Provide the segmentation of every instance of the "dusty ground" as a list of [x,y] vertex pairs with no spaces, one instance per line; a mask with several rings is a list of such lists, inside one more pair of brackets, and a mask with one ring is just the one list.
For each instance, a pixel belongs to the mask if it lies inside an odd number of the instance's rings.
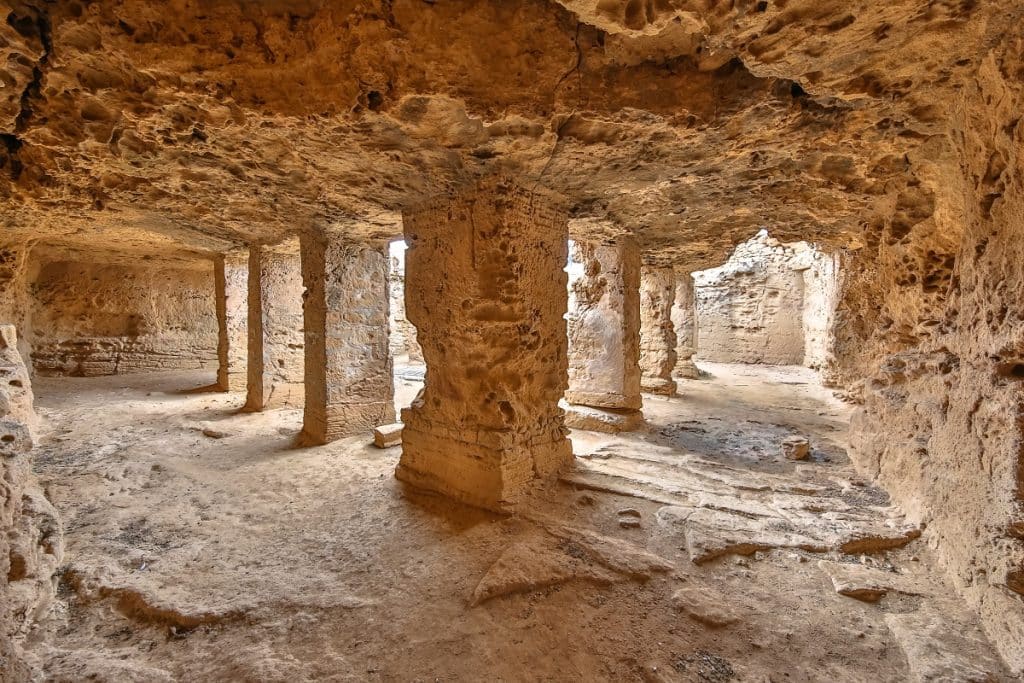
[[[499,517],[407,490],[391,476],[400,450],[376,450],[365,437],[307,450],[293,447],[301,419],[298,411],[238,414],[244,397],[198,391],[213,375],[191,372],[95,379],[39,379],[38,408],[49,426],[34,463],[67,527],[67,551],[59,601],[47,623],[35,632],[32,653],[45,677],[58,680],[397,680],[898,681],[944,675],[949,681],[1005,678],[973,621],[938,577],[925,542],[887,504],[887,496],[856,478],[843,449],[848,409],[815,384],[810,371],[701,364],[713,377],[681,383],[682,397],[646,399],[647,429],[620,437],[573,433],[577,469],[511,517]],[[792,434],[808,435],[814,448],[810,462],[795,464],[780,457],[779,441]],[[399,371],[398,403],[407,402],[419,386],[407,368]],[[874,604],[836,593],[836,584],[863,597],[879,598]]]

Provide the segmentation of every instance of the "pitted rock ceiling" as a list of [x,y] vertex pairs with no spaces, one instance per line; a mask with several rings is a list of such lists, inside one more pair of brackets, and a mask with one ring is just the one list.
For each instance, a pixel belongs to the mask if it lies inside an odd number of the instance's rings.
[[889,211],[883,229],[905,234],[935,211],[928,185],[942,182],[942,174],[920,170],[943,160],[948,136],[946,108],[962,84],[975,74],[991,43],[1021,21],[1021,9],[977,0],[774,0],[718,2],[714,0],[297,0],[81,0],[0,2],[0,183],[1,241],[27,238],[68,250],[187,256],[254,242],[274,242],[299,229],[330,229],[369,239],[400,235],[400,209],[493,171],[509,172],[565,196],[576,236],[634,233],[651,260],[697,269],[722,263],[732,247],[766,225],[782,241],[804,239],[853,249],[877,240],[874,213]]

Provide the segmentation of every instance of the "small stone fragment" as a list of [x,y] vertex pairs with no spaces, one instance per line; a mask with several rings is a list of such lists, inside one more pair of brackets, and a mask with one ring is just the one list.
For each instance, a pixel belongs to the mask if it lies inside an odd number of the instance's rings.
[[201,430],[203,435],[213,439],[221,439],[228,435],[226,432],[207,427]]
[[380,426],[373,429],[374,439],[374,445],[379,448],[388,448],[402,444],[402,438],[403,424],[399,422]]
[[807,460],[810,454],[810,445],[808,439],[798,436],[790,436],[783,440],[781,445],[783,455],[790,460]]
[[726,605],[727,598],[710,587],[686,587],[675,592],[672,597],[672,602],[677,610],[684,613],[693,620],[710,628],[721,628],[740,621],[740,615]]
[[897,592],[909,595],[919,594],[920,592],[910,579],[900,574],[870,567],[863,564],[841,563],[822,560],[817,564],[830,578],[837,594],[871,603],[877,602],[889,592]]

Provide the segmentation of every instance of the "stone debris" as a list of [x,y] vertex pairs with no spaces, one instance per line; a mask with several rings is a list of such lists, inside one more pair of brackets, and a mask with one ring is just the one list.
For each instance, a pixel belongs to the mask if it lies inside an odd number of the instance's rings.
[[475,606],[497,597],[518,593],[530,592],[576,579],[590,581],[603,586],[627,579],[623,576],[589,560],[586,553],[567,544],[559,544],[551,536],[529,541],[517,542],[507,548],[483,576],[474,590],[469,603]]
[[839,487],[822,481],[806,481],[805,477],[818,476],[812,467],[797,478],[742,470],[699,457],[662,456],[655,448],[640,454],[614,449],[603,449],[600,458],[578,457],[576,467],[562,479],[576,487],[624,495],[663,504],[656,516],[657,522],[682,536],[682,543],[694,564],[704,564],[728,555],[751,555],[759,551],[781,548],[820,553],[870,554],[901,547],[920,537],[920,527],[904,522],[894,508],[852,503]]
[[807,438],[799,436],[790,436],[783,440],[781,444],[782,453],[787,460],[807,460],[810,455],[810,444]]
[[821,559],[818,565],[830,578],[836,593],[873,604],[890,592],[897,592],[909,595],[921,594],[921,588],[910,578],[900,574],[853,563],[840,563]]
[[619,520],[618,521],[620,527],[625,528],[639,528],[641,525],[641,513],[634,508],[626,508],[618,511]]
[[509,546],[488,570],[476,586],[470,601],[474,606],[498,596],[528,592],[576,579],[580,579],[603,585],[625,580],[646,581],[656,574],[663,574],[672,570],[674,565],[662,558],[621,540],[604,536],[588,530],[565,526],[551,520],[537,519],[538,523],[546,530],[545,534],[518,541]]
[[373,429],[373,437],[375,446],[382,449],[391,447],[401,445],[402,441],[403,424],[400,422],[379,426]]

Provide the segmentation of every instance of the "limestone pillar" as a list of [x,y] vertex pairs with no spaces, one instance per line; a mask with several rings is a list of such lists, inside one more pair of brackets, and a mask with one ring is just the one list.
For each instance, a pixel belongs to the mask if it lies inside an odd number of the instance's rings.
[[400,258],[392,258],[389,274],[390,292],[390,344],[393,357],[407,356],[410,363],[422,363],[423,361],[419,345],[416,340],[416,332],[414,326],[407,320],[405,305],[405,270],[404,255]]
[[295,244],[284,246],[293,249],[294,253],[257,245],[252,247],[249,254],[248,303],[248,372],[246,409],[252,411],[274,408],[302,406],[303,397],[304,354],[303,315],[303,287],[299,255]]
[[612,246],[575,242],[571,251],[568,328],[569,334],[568,374],[569,388],[565,396],[570,406],[566,418],[567,426],[595,431],[614,432],[637,428],[642,421],[640,383],[640,250],[635,240],[627,238]]
[[535,479],[552,477],[571,463],[572,454],[559,401],[567,388],[567,334],[564,316],[567,306],[567,214],[543,195],[524,190],[505,178],[492,178],[459,195],[434,201],[405,213],[407,315],[415,327],[427,368],[424,388],[403,415],[403,451],[396,475],[399,479],[486,508],[501,509],[516,501]]
[[692,358],[696,354],[697,338],[697,319],[694,294],[694,285],[692,276],[689,272],[677,271],[676,276],[675,297],[671,315],[676,338],[676,348],[677,358],[675,372],[676,377],[691,379],[699,379],[700,375],[699,371]]
[[216,309],[218,321],[218,365],[217,384],[221,391],[243,391],[247,388],[248,329],[248,251],[235,251],[219,255],[215,262]]
[[395,421],[393,394],[392,362],[389,350],[389,293],[387,247],[345,242],[320,235],[303,235],[301,248],[303,281],[305,285],[305,392],[303,438],[307,443],[322,444],[353,434],[368,435],[374,427]]
[[675,275],[672,267],[644,266],[642,270],[640,294],[641,302],[641,343],[640,360],[642,390],[652,393],[674,395],[677,387],[672,375],[676,362],[676,336],[671,317],[671,313],[675,295]]

